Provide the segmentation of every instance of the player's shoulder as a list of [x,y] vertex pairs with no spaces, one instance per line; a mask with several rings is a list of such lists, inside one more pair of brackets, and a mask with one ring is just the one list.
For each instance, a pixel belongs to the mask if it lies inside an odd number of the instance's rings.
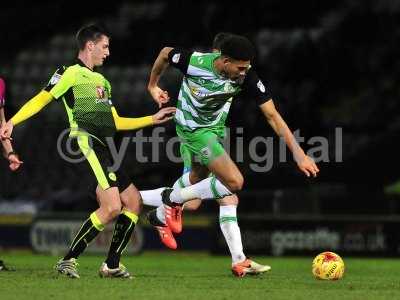
[[76,70],[77,66],[76,64],[59,64],[61,65],[57,65],[54,69],[55,70],[54,73],[60,75],[60,76],[64,74],[64,73],[68,71],[68,73],[72,71]]
[[257,73],[253,67],[251,68],[250,68],[246,75],[246,76],[242,85],[242,86],[246,86],[254,84],[258,84],[257,83],[259,80],[258,74]]
[[56,65],[55,69],[51,75],[50,79],[48,83],[47,87],[52,87],[56,85],[61,79],[62,78],[66,79],[69,83],[75,80],[75,76],[77,69],[78,66],[75,64],[61,64],[57,66]]
[[220,53],[207,53],[195,51],[192,55],[190,61],[190,65],[203,69],[207,69],[212,70],[213,68],[213,63],[216,58],[220,56]]
[[196,59],[203,58],[209,58],[213,59],[220,56],[221,54],[218,52],[205,52],[193,51],[192,54],[192,58]]

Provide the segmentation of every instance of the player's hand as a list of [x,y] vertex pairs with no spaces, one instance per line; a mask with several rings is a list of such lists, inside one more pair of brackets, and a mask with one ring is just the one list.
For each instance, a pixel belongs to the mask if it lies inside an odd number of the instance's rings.
[[310,177],[311,174],[314,177],[316,177],[319,170],[316,164],[312,158],[306,155],[305,154],[302,158],[297,161],[298,168],[308,177]]
[[168,103],[168,102],[170,99],[168,92],[163,90],[157,86],[152,86],[154,87],[149,87],[148,89],[153,99],[158,103],[160,109],[163,106],[161,105]]
[[8,157],[9,163],[9,167],[11,171],[15,171],[19,168],[22,163],[23,165],[23,161],[20,161],[20,160],[17,154],[10,154]]
[[176,111],[176,108],[174,107],[165,107],[167,108],[163,108],[157,112],[157,113],[152,116],[153,120],[153,124],[161,124],[170,120],[173,118]]
[[6,122],[8,123],[3,124],[3,125],[0,129],[0,138],[3,140],[7,139],[11,140],[11,136],[13,129],[13,123],[10,121]]

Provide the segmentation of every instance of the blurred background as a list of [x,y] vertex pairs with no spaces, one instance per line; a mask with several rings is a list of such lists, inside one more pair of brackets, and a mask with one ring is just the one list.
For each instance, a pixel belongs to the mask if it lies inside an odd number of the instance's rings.
[[[43,3],[14,0],[12,7],[3,6],[0,12],[1,43],[0,74],[7,81],[6,114],[9,118],[29,99],[43,88],[59,65],[70,64],[77,53],[73,34],[84,24],[101,21],[111,32],[111,55],[101,71],[113,86],[113,102],[122,116],[141,116],[154,113],[158,108],[147,93],[146,87],[152,64],[163,46],[181,47],[208,52],[216,33],[223,31],[246,35],[254,44],[258,54],[253,66],[266,86],[272,91],[274,102],[292,130],[299,130],[305,142],[300,145],[306,150],[312,149],[312,137],[323,137],[328,141],[323,161],[319,160],[320,176],[315,179],[308,179],[298,171],[291,157],[282,163],[279,154],[279,141],[275,138],[271,150],[261,143],[255,148],[259,157],[272,150],[272,169],[267,172],[255,172],[250,167],[251,159],[247,150],[243,152],[243,162],[238,164],[245,178],[245,187],[240,196],[239,217],[245,241],[255,251],[278,254],[283,252],[272,248],[273,241],[284,240],[293,253],[311,251],[310,243],[322,249],[319,238],[332,242],[332,232],[338,233],[339,244],[329,245],[356,254],[397,254],[400,248],[395,233],[400,227],[397,217],[400,213],[400,178],[399,165],[400,101],[398,48],[400,44],[400,2],[388,0],[310,1],[267,0],[242,3],[201,1],[113,1],[103,5],[84,1],[77,4],[66,1]],[[29,242],[32,222],[44,216],[59,220],[71,215],[84,216],[97,206],[93,194],[95,186],[82,165],[78,166],[67,163],[58,154],[56,144],[58,136],[67,126],[67,118],[62,103],[51,103],[40,115],[17,127],[14,132],[14,147],[25,163],[17,173],[10,172],[4,158],[0,163],[0,247],[27,246],[21,241],[16,241],[15,235],[25,236]],[[159,161],[152,161],[152,144],[144,143],[143,152],[150,160],[142,164],[135,159],[135,144],[130,142],[124,162],[133,181],[140,190],[172,185],[182,172],[182,164],[169,161],[165,154],[166,142],[176,134],[172,123],[165,126]],[[232,132],[241,132],[231,137],[231,153],[236,154],[236,138],[242,138],[246,150],[254,137],[274,137],[274,133],[252,99],[240,98],[233,102],[228,122]],[[218,208],[215,203],[207,202],[196,212],[187,214],[189,228],[201,227],[208,246],[217,252],[220,238],[216,224]],[[174,70],[167,70],[161,85],[173,95],[178,92],[180,75]],[[144,129],[143,136],[152,136],[152,129]],[[379,248],[375,243],[379,238],[384,240]],[[126,135],[133,137],[138,133],[133,132]]]

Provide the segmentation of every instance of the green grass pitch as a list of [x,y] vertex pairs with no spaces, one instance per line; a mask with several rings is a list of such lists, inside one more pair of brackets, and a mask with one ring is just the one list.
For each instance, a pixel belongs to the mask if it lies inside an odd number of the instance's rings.
[[176,252],[148,252],[138,256],[124,257],[123,262],[135,276],[134,280],[102,279],[97,276],[97,271],[104,256],[82,256],[79,260],[80,279],[73,280],[56,275],[53,266],[59,257],[17,252],[0,253],[1,258],[16,268],[16,272],[0,272],[0,300],[23,299],[97,299],[148,299],[152,300],[167,299],[203,300],[214,299],[319,299],[353,299],[400,299],[400,260],[392,259],[368,259],[344,258],[346,266],[345,276],[342,280],[333,282],[315,280],[310,271],[312,258],[287,258],[253,257],[256,261],[272,265],[272,272],[259,276],[248,276],[244,278],[234,278],[230,272],[230,258],[210,256],[204,253]]

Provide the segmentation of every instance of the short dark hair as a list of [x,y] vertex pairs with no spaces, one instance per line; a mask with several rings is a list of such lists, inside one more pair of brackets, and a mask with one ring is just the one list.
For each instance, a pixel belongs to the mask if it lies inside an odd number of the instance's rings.
[[255,51],[254,47],[250,41],[246,37],[233,34],[228,37],[222,42],[221,49],[221,54],[236,60],[241,60],[245,61],[249,60],[253,60],[255,56]]
[[213,40],[212,47],[214,49],[220,50],[221,48],[222,43],[229,37],[233,35],[232,33],[226,32],[220,32],[216,34]]
[[90,41],[96,42],[101,39],[102,35],[109,37],[111,36],[105,27],[99,24],[89,24],[79,29],[79,30],[76,35],[76,40],[79,50],[83,50],[84,49],[87,42]]

